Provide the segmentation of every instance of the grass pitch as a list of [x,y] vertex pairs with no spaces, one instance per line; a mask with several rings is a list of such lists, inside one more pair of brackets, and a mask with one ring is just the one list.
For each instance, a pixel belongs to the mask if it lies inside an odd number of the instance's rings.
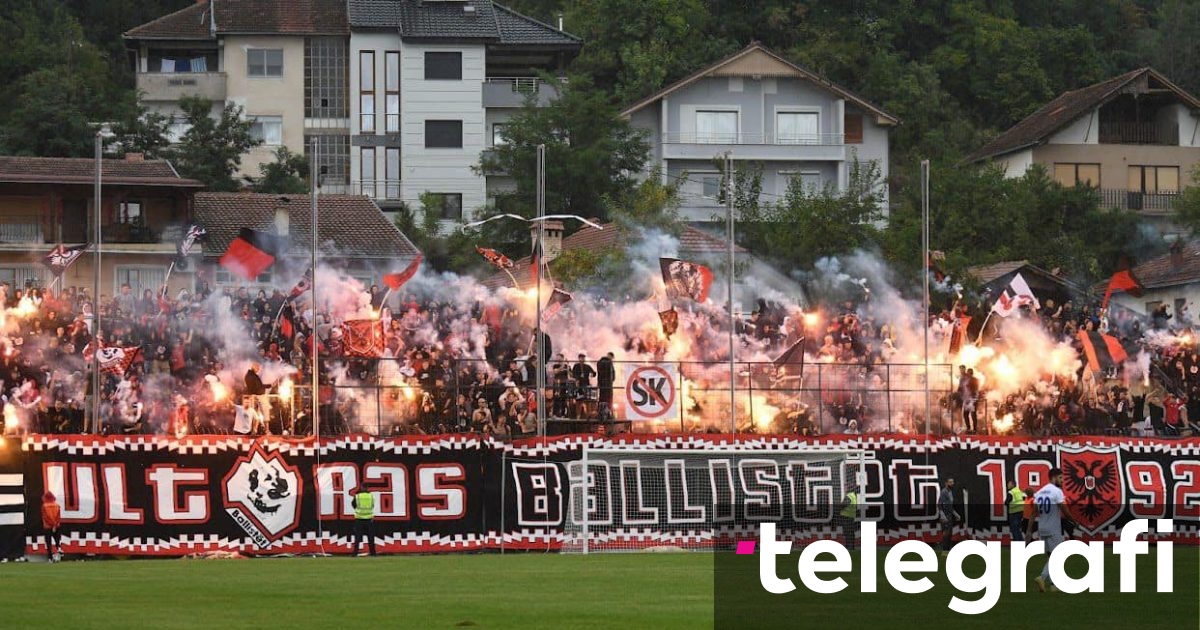
[[[1200,624],[1200,550],[1192,546],[1175,549],[1175,591],[1166,607],[1153,594],[1153,565],[1139,561],[1139,594],[1118,595],[1116,562],[1106,562],[1106,594],[1036,593],[1032,580],[1042,563],[1030,562],[1030,593],[1004,593],[991,613],[970,618],[945,608],[952,595],[973,599],[978,595],[956,593],[942,570],[929,576],[936,588],[922,595],[904,595],[889,589],[880,564],[879,594],[859,594],[857,573],[846,576],[851,588],[831,597],[798,592],[772,597],[757,584],[757,556],[723,555],[716,565],[709,553],[569,555],[547,554],[503,554],[219,560],[142,560],[12,564],[0,565],[0,627],[5,628],[505,628],[530,629],[613,628],[718,628],[787,627],[846,629],[1027,627],[1052,629],[1157,628],[1197,628]],[[714,598],[715,587],[734,593],[741,606],[727,608],[727,599]],[[979,576],[983,566],[967,564],[967,575]],[[781,563],[779,576],[795,578]]]

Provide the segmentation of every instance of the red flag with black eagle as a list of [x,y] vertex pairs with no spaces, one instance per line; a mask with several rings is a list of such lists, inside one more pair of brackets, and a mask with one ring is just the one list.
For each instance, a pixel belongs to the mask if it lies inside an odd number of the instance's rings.
[[566,304],[572,300],[572,295],[560,289],[555,288],[542,312],[542,319],[543,323],[549,322],[562,308]]
[[476,251],[480,254],[491,264],[499,269],[510,269],[514,267],[513,261],[503,254],[493,249],[476,246]]
[[242,228],[220,259],[219,264],[235,275],[246,280],[253,280],[274,263],[275,259],[279,252],[280,246],[278,239],[273,235],[263,232],[246,228]]
[[382,322],[376,319],[359,319],[346,321],[342,324],[344,355],[348,357],[378,358],[383,355],[385,348],[385,337]]
[[673,258],[660,258],[661,271],[667,294],[670,298],[689,297],[697,302],[703,302],[707,300],[709,290],[713,281],[713,275],[709,267]]
[[384,284],[394,291],[398,290],[412,278],[416,274],[423,259],[423,255],[418,253],[403,271],[384,275],[382,279]]
[[1088,367],[1095,372],[1116,367],[1128,359],[1128,353],[1117,338],[1094,331],[1081,330],[1078,334],[1087,363]]
[[671,309],[659,312],[660,320],[664,335],[669,339],[677,331],[679,323],[679,318],[678,313],[674,307],[669,308]]

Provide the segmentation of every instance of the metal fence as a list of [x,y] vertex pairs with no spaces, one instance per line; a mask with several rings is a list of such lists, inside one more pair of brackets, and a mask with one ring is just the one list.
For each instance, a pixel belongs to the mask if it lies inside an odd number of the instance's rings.
[[[553,434],[595,431],[599,429],[653,433],[695,432],[796,433],[819,434],[848,432],[949,432],[959,425],[949,399],[955,383],[951,364],[930,364],[929,372],[930,427],[925,426],[926,390],[923,364],[887,364],[868,367],[854,364],[819,363],[779,366],[769,362],[738,362],[731,396],[728,362],[661,362],[614,362],[615,381],[603,390],[594,376],[585,388],[571,379],[558,379],[553,361],[546,369],[546,426],[532,431]],[[351,378],[321,389],[323,433],[358,432],[382,435],[480,430],[473,417],[481,398],[493,419],[506,412],[501,397],[512,388],[521,397],[519,405],[531,402],[533,385],[525,386],[527,371],[511,376],[483,361],[456,360],[427,373],[400,376],[399,364],[385,365],[386,360],[355,360]],[[676,380],[670,390],[678,403],[670,415],[648,420],[635,420],[630,412],[629,378],[633,371],[646,366],[665,366]],[[514,424],[511,435],[532,434]],[[522,411],[536,416],[532,405]]]

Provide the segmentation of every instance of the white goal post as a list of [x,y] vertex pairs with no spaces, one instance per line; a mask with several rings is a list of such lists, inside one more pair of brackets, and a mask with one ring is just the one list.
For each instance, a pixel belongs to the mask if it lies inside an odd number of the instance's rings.
[[732,549],[736,541],[756,537],[759,523],[776,522],[778,537],[798,541],[835,537],[842,531],[838,517],[846,503],[846,495],[864,478],[856,472],[871,455],[862,450],[815,448],[766,450],[731,447],[708,447],[700,449],[623,448],[587,445],[580,458],[567,464],[570,487],[564,526],[563,553],[657,550]]

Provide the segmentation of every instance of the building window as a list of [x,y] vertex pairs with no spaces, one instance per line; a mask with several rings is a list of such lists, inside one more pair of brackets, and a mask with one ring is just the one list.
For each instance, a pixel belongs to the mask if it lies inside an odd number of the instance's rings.
[[158,266],[125,266],[119,265],[114,268],[115,273],[114,284],[114,293],[118,291],[121,286],[128,283],[134,296],[140,297],[144,291],[148,289],[156,293],[160,290],[166,278],[166,268]]
[[249,134],[254,138],[261,141],[264,145],[273,146],[277,146],[282,145],[282,116],[253,116]]
[[256,49],[252,48],[247,50],[247,75],[251,77],[282,77],[283,71],[283,49]]
[[144,216],[141,202],[137,201],[121,201],[118,206],[117,223],[138,226],[144,225]]
[[7,284],[14,289],[21,289],[27,287],[37,286],[41,284],[37,269],[32,266],[6,266],[0,268],[0,283]]
[[712,199],[716,199],[720,198],[722,178],[721,174],[701,174],[702,197]]
[[424,75],[425,80],[462,80],[462,52],[425,52],[424,57],[425,64]]
[[343,119],[348,118],[349,66],[349,48],[345,39],[334,37],[316,37],[306,39],[304,72],[305,76],[305,118],[328,118]]
[[430,201],[432,205],[426,210],[436,212],[441,220],[445,220],[458,221],[462,220],[462,193],[430,193],[427,197]]
[[385,156],[386,199],[398,199],[400,196],[400,148],[387,148]]
[[820,144],[819,123],[819,114],[815,112],[778,112],[777,116],[776,125],[777,144]]
[[463,122],[459,120],[425,120],[425,148],[463,148]]
[[359,67],[360,75],[359,85],[360,89],[360,130],[364,133],[375,133],[375,127],[375,55],[373,51],[361,51],[360,56],[360,63]]
[[346,186],[350,180],[350,144],[348,135],[333,135],[320,134],[305,136],[305,153],[312,160],[312,143],[315,138],[317,144],[316,151],[316,163],[320,186]]
[[[227,285],[234,285],[241,286],[245,283],[240,276],[235,276],[223,267],[218,267],[214,273],[215,281],[218,286]],[[259,285],[271,285],[273,282],[273,275],[271,271],[265,271],[257,276],[253,283]]]
[[844,144],[861,144],[863,141],[863,115],[855,113],[846,113],[844,116]]
[[738,111],[696,111],[696,143],[705,143],[732,144],[737,142],[738,132]]
[[1055,180],[1060,184],[1066,187],[1073,187],[1080,184],[1095,187],[1100,185],[1100,164],[1055,163],[1053,175]]
[[1132,192],[1170,194],[1179,193],[1179,166],[1128,166],[1128,190]]
[[494,123],[492,127],[492,146],[501,146],[507,144],[508,142],[504,134],[507,125],[504,123]]
[[360,167],[361,193],[371,197],[376,197],[376,152],[374,148],[362,148],[360,151]]
[[385,133],[399,133],[400,129],[400,53],[395,51],[385,52]]

